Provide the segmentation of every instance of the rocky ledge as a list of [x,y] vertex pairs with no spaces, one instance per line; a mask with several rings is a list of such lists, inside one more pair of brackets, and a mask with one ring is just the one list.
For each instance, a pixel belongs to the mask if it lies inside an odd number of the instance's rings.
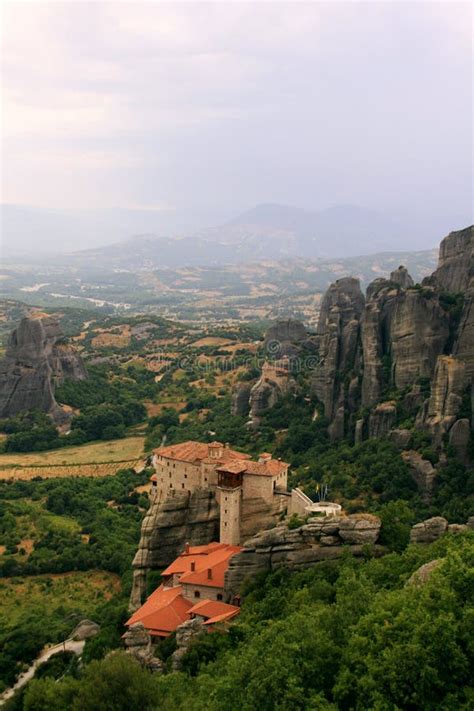
[[283,566],[293,570],[301,569],[322,561],[339,558],[348,550],[355,556],[363,555],[365,546],[370,544],[377,553],[382,553],[384,548],[375,545],[378,539],[381,523],[379,518],[370,514],[356,514],[348,516],[318,517],[310,518],[307,523],[296,529],[290,529],[284,524],[258,534],[245,543],[242,551],[231,559],[226,575],[225,588],[229,595],[238,594],[244,581],[262,572],[269,572]]

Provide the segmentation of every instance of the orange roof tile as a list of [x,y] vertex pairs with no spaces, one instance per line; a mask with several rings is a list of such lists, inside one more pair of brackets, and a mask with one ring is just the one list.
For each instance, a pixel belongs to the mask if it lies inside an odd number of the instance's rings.
[[192,603],[182,596],[182,588],[178,586],[171,588],[164,588],[162,585],[151,594],[147,600],[129,619],[126,623],[127,627],[140,621],[148,630],[153,631],[157,634],[165,635],[174,631],[177,627],[188,619],[188,610],[192,607]]
[[[183,574],[180,580],[180,584],[190,584],[199,585],[207,587],[214,587],[223,588],[225,573],[228,567],[230,558],[243,548],[237,547],[228,547],[234,549],[225,551],[219,557],[219,551],[208,557],[213,560],[208,560],[204,568],[196,569],[196,571]],[[209,571],[211,571],[211,577],[209,577]]]
[[212,625],[216,623],[225,621],[230,619],[234,617],[239,614],[241,608],[236,608],[235,610],[231,610],[210,618],[203,622],[204,625]]
[[240,473],[245,472],[247,468],[248,462],[232,460],[222,465],[217,468],[217,472],[221,472]]
[[240,608],[220,601],[215,601],[204,599],[188,610],[188,615],[196,614],[208,618],[212,618],[220,615],[240,612]]
[[256,462],[252,461],[246,462],[246,473],[254,475],[265,476],[275,476],[283,472],[288,468],[289,464],[280,460],[271,459],[260,462]]
[[[182,443],[161,447],[154,450],[154,454],[170,459],[189,462],[191,463],[201,461],[216,463],[233,459],[238,459],[242,460],[249,459],[249,455],[241,453],[225,447],[220,443],[211,443],[211,445],[195,441],[187,441]],[[220,458],[209,457],[209,447],[216,447],[219,444],[222,448],[222,454]]]
[[190,547],[189,552],[184,552],[177,558],[162,572],[162,576],[167,576],[175,574],[190,572],[193,562],[196,570],[202,569],[210,564],[211,558],[210,556],[218,551],[222,551],[227,548],[227,544],[221,543],[211,543],[206,546]]

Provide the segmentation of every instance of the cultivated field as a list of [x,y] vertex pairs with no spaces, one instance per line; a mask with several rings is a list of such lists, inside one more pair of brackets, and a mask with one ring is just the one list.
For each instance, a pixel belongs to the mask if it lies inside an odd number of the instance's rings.
[[0,480],[22,479],[27,480],[39,476],[43,478],[78,476],[106,476],[115,474],[119,470],[140,467],[143,454],[144,439],[141,435],[118,440],[94,443],[44,452],[0,454]]

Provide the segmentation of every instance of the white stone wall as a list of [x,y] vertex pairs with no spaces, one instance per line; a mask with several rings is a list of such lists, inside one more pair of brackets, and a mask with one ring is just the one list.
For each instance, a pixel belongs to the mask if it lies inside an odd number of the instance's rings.
[[[199,585],[183,584],[183,596],[196,604],[200,600],[206,599],[215,601],[219,599],[224,599],[224,592],[222,588]],[[198,597],[194,594],[198,592]],[[219,594],[223,598],[218,598]]]

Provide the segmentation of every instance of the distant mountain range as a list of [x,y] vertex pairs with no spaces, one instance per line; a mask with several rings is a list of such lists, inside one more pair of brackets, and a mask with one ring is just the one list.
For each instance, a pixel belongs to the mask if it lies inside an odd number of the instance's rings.
[[[178,238],[170,231],[153,229],[154,225],[163,225],[166,218],[159,212],[142,210],[98,211],[88,213],[60,211],[40,211],[12,206],[3,206],[2,214],[3,251],[6,258],[29,253],[34,257],[61,251],[65,255],[59,258],[60,263],[70,262],[79,263],[92,259],[109,267],[134,268],[166,267],[233,264],[265,259],[308,258],[334,258],[420,248],[424,246],[407,228],[378,212],[353,205],[342,205],[319,211],[315,211],[275,204],[261,204],[216,227],[199,229],[204,219],[203,215],[192,224],[198,229],[185,231],[186,236]],[[79,244],[86,248],[92,243],[103,245],[71,254],[72,247]],[[141,234],[124,240],[124,234],[131,234],[134,227],[140,228]],[[112,234],[117,234],[118,239],[111,244],[104,243]],[[56,249],[58,239],[64,250]],[[433,235],[434,242],[442,235]]]

